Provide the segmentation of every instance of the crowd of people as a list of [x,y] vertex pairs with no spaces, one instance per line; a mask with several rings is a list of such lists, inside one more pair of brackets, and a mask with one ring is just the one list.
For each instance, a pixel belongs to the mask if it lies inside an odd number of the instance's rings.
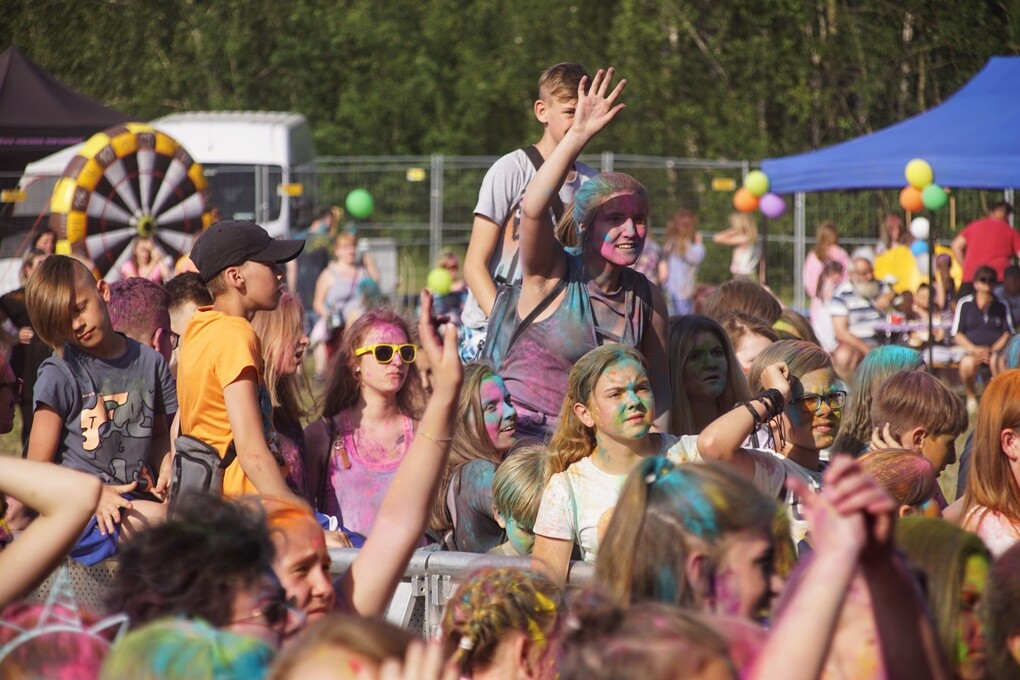
[[[929,371],[916,347],[868,342],[860,330],[896,296],[875,280],[872,259],[840,249],[835,224],[822,224],[804,275],[813,276],[811,321],[784,306],[755,279],[760,246],[754,222],[738,217],[713,241],[734,248],[730,280],[707,295],[698,294],[697,268],[706,255],[695,212],[682,209],[668,224],[664,247],[643,265],[650,202],[642,184],[622,173],[597,173],[576,159],[622,110],[626,80],[561,63],[543,72],[533,113],[545,129],[539,143],[501,158],[483,181],[464,270],[465,302],[457,324],[427,290],[412,321],[379,302],[374,268],[332,210],[318,220],[335,261],[309,274],[299,268],[305,241],[275,239],[251,222],[220,221],[199,236],[190,255],[194,270],[171,277],[148,241],[136,246],[125,277],[111,285],[74,257],[33,250],[25,259],[23,287],[0,305],[12,324],[10,360],[0,364],[0,430],[11,431],[21,406],[26,460],[0,456],[0,491],[4,499],[0,560],[0,676],[35,678],[729,678],[1014,678],[1020,673],[1020,350],[1010,322],[992,342],[967,334],[970,316],[989,326],[991,286],[982,267],[973,267],[974,295],[957,298],[959,343],[975,363],[993,365],[960,466],[960,491],[947,497],[938,483],[971,423],[966,402]],[[437,640],[426,644],[382,618],[415,550],[449,550],[521,559],[522,568],[486,566],[463,580],[447,604]],[[88,567],[113,560],[117,573],[101,620],[62,601],[35,605],[22,599],[67,558]],[[334,570],[330,548],[358,549],[345,571]],[[571,562],[594,563],[593,582],[574,583]],[[930,305],[957,297],[941,278]],[[454,273],[461,263],[448,251],[440,264]],[[307,380],[306,357],[316,354],[313,381]]]

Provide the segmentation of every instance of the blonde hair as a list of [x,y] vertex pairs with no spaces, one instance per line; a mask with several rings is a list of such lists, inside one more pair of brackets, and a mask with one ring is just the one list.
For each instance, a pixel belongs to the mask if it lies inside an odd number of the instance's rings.
[[547,68],[541,75],[538,82],[539,98],[543,100],[554,99],[567,102],[576,100],[581,79],[589,75],[583,66],[575,63],[563,62]]
[[300,299],[292,292],[284,292],[277,308],[271,311],[257,311],[250,322],[260,340],[264,365],[264,381],[273,406],[282,408],[290,418],[297,420],[307,415],[307,410],[302,402],[301,394],[309,390],[306,375],[301,367],[295,375],[282,376],[280,372],[283,358],[294,351],[295,341],[304,335],[305,311]]
[[548,451],[544,444],[534,441],[527,441],[514,446],[506,458],[496,469],[492,483],[493,503],[497,512],[506,520],[512,517],[520,527],[533,532],[544,489],[551,476]]
[[1009,460],[1002,449],[1001,434],[1003,430],[1020,428],[1020,369],[1011,369],[1003,372],[994,377],[986,387],[975,428],[972,465],[964,495],[963,517],[972,509],[980,506],[977,522],[989,511],[999,513],[1014,526],[1020,526],[1020,489],[1013,475]]
[[559,422],[549,444],[551,474],[563,472],[572,464],[590,455],[596,444],[596,432],[594,427],[588,427],[579,419],[574,410],[574,404],[589,405],[598,380],[605,371],[615,364],[630,360],[638,364],[647,372],[647,366],[643,356],[633,348],[613,343],[600,346],[590,351],[578,360],[569,374],[567,392],[564,398],[559,416]]
[[681,209],[666,223],[665,230],[664,250],[668,253],[684,256],[688,247],[694,240],[697,230],[699,221],[697,213],[689,209]]
[[578,230],[582,231],[580,240],[584,242],[587,238],[587,233],[602,207],[613,197],[622,193],[634,194],[646,211],[649,205],[648,195],[644,185],[631,176],[623,173],[610,172],[599,174],[585,182],[580,186],[575,194],[573,213],[574,222]]
[[300,634],[292,645],[287,646],[277,657],[266,680],[288,680],[302,661],[322,649],[340,648],[366,658],[377,664],[391,659],[403,662],[408,648],[415,639],[412,634],[379,617],[367,617],[339,614],[334,614],[317,621]]
[[[34,331],[58,356],[63,356],[63,346],[74,339],[73,320],[76,313],[72,306],[76,303],[77,285],[96,286],[96,280],[85,264],[75,258],[62,255],[50,255],[43,261],[26,285],[26,303]],[[105,314],[105,303],[99,298]],[[108,314],[106,325],[110,326]]]
[[748,237],[752,245],[757,242],[759,236],[757,223],[753,215],[747,213],[735,212],[730,214],[729,219],[730,226],[736,229],[743,235]]
[[771,537],[776,504],[739,475],[718,464],[677,465],[662,455],[644,459],[628,477],[599,550],[595,576],[617,605],[624,606],[648,600],[693,607],[702,606],[702,596],[687,579],[686,564],[693,547],[691,540],[708,547],[711,564],[717,564],[727,546],[725,538],[739,532],[758,529],[767,531]]
[[517,632],[525,634],[530,644],[544,650],[556,631],[561,607],[562,591],[543,574],[511,568],[488,568],[474,572],[458,589],[449,602],[442,621],[442,640],[446,657],[455,662],[463,675],[470,676],[475,672],[490,665],[500,642],[507,634]]
[[825,221],[818,225],[816,232],[816,243],[813,249],[814,254],[820,262],[825,263],[829,258],[829,252],[830,248],[838,243],[838,230],[835,224],[830,221]]
[[448,488],[454,471],[472,460],[485,459],[498,466],[504,457],[493,445],[486,429],[481,401],[481,384],[487,379],[496,375],[490,364],[476,363],[464,367],[463,380],[456,413],[457,426],[453,433],[448,461],[433,497],[430,513],[429,529],[442,533],[454,527],[447,505]]

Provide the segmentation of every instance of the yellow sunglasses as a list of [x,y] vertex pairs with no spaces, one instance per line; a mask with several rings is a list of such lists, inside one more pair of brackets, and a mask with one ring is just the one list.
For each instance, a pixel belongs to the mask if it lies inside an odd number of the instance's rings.
[[380,364],[386,364],[390,363],[398,351],[403,364],[410,364],[416,361],[417,346],[409,343],[403,344],[380,343],[357,348],[354,352],[355,356],[360,356],[371,352]]

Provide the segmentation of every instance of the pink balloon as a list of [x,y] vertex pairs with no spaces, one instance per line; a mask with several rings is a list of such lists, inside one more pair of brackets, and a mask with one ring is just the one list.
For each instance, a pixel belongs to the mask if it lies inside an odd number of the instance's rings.
[[777,194],[769,192],[760,198],[759,209],[764,216],[771,219],[776,219],[782,216],[786,211],[787,206],[783,198]]

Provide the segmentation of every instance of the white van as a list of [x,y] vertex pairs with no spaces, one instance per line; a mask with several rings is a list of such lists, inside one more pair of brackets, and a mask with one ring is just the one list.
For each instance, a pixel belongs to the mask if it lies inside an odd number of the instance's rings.
[[311,206],[311,197],[295,195],[301,192],[298,171],[312,168],[315,158],[311,130],[303,114],[268,112],[234,112],[218,111],[174,114],[151,121],[152,126],[176,139],[203,168],[210,185],[210,193],[222,219],[251,220],[263,226],[274,237],[286,236],[292,227],[311,218],[304,206]]

